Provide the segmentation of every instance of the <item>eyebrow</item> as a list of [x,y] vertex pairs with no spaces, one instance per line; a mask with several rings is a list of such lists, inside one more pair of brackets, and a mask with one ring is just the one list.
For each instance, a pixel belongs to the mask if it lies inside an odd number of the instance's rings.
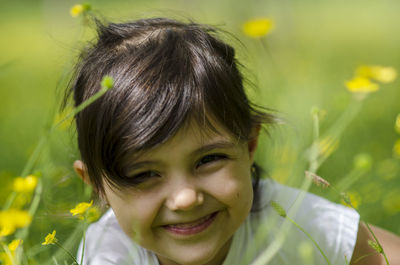
[[234,143],[227,141],[218,141],[216,142],[212,142],[214,143],[204,145],[194,151],[192,154],[195,155],[203,153],[205,153],[214,149],[230,149],[235,147],[236,146]]
[[[215,149],[231,149],[237,146],[233,143],[228,141],[220,140],[222,141],[218,141],[208,144],[204,145],[197,149],[193,151],[190,155],[191,156],[196,156],[200,154],[208,152]],[[128,173],[140,168],[157,164],[160,162],[156,161],[140,161],[142,162],[138,162],[134,163],[128,167],[125,171]]]

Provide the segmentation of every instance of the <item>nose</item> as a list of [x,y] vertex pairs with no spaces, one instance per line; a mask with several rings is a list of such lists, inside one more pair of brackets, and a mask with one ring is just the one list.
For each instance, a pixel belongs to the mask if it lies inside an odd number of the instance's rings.
[[174,211],[181,210],[187,211],[192,209],[197,206],[202,204],[204,200],[204,196],[202,192],[199,191],[194,188],[190,188],[186,187],[178,190],[169,197],[166,202],[166,205],[169,209]]

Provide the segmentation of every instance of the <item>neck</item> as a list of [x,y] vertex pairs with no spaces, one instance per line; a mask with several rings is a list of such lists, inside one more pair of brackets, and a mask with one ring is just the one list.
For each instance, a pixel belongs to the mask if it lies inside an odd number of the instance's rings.
[[189,264],[178,263],[172,260],[167,257],[165,257],[157,255],[157,259],[158,259],[160,265],[222,265],[229,251],[232,242],[232,238],[225,243],[212,259],[204,263],[198,263],[194,262]]

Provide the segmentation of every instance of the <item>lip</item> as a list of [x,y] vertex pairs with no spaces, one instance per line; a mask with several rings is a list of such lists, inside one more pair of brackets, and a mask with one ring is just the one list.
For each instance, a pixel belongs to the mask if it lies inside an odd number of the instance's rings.
[[213,222],[216,218],[219,212],[215,212],[211,214],[201,218],[192,222],[166,225],[162,227],[173,234],[182,235],[192,235],[197,234],[207,229]]

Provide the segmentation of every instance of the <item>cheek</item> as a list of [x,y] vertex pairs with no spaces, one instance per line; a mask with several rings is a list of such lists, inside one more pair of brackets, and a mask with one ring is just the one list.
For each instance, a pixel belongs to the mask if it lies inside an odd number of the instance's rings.
[[235,165],[237,166],[228,167],[216,175],[213,181],[209,183],[209,187],[214,197],[221,202],[233,208],[238,209],[243,208],[243,210],[251,208],[253,197],[253,191],[251,178],[250,174],[250,170],[245,167],[239,165]]
[[123,199],[115,194],[111,195],[107,197],[111,206],[120,225],[124,232],[134,240],[137,242],[148,232],[151,228],[152,223],[155,216],[157,212],[156,205],[154,197],[150,198],[141,196],[125,195]]

